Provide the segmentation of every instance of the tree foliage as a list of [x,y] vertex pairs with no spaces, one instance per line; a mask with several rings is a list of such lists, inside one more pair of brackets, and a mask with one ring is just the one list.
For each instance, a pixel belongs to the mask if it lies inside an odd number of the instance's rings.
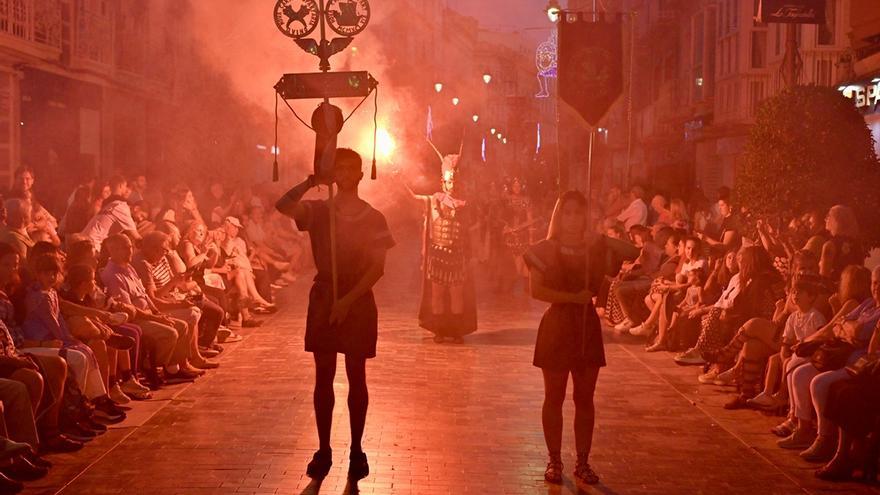
[[810,209],[826,209],[836,204],[845,204],[855,209],[865,245],[880,246],[880,223],[876,220],[880,211],[880,164],[874,152],[873,139],[863,117],[850,100],[831,87],[802,86],[787,90],[761,104],[748,141],[743,164],[737,172],[736,199],[754,213],[754,218],[798,215]]

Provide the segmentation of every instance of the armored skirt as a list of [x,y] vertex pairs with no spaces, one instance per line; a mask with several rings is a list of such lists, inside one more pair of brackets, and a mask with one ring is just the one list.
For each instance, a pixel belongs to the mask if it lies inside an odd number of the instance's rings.
[[[534,366],[544,369],[563,371],[573,371],[591,367],[601,367],[606,365],[601,324],[593,304],[553,303],[544,313],[538,331],[533,362]],[[588,252],[586,246],[574,247],[563,246],[554,240],[545,240],[534,245],[525,252],[524,259],[531,270],[536,270],[542,273],[545,285],[552,290],[578,293],[586,287],[586,266],[590,264],[590,289],[595,295],[605,275],[606,257],[605,243],[603,238],[593,242]]]

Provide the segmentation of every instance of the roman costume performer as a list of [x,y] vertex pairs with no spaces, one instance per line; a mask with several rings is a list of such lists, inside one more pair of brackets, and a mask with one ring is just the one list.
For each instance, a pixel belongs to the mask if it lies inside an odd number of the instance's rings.
[[463,337],[477,330],[476,301],[471,267],[472,255],[471,251],[475,234],[473,218],[467,201],[461,199],[457,179],[461,154],[443,156],[434,148],[441,160],[442,180],[442,191],[429,196],[412,195],[423,202],[425,211],[425,223],[423,253],[423,292],[419,316],[419,325],[435,334],[434,341],[440,343],[447,339],[460,344]]

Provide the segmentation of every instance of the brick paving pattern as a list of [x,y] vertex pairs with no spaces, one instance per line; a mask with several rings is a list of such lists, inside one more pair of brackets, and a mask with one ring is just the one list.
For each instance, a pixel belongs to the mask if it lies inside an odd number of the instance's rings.
[[[312,357],[302,351],[306,283],[299,283],[281,295],[283,309],[261,328],[245,332],[245,341],[228,346],[220,368],[192,385],[171,387],[152,401],[136,404],[128,420],[76,454],[52,456],[56,465],[48,478],[28,485],[25,493],[106,494],[420,494],[704,494],[876,493],[866,485],[821,483],[812,477],[812,468],[793,453],[776,448],[768,429],[778,420],[752,411],[724,411],[720,405],[730,396],[718,387],[697,385],[694,368],[676,368],[667,354],[646,354],[637,342],[606,337],[608,365],[601,373],[596,397],[598,416],[592,464],[603,480],[599,486],[577,488],[570,475],[574,465],[573,435],[567,426],[564,441],[566,477],[563,487],[544,484],[545,451],[540,424],[542,385],[540,372],[530,365],[537,324],[543,306],[521,295],[481,302],[481,330],[462,345],[435,345],[415,324],[417,285],[409,274],[381,282],[377,296],[380,306],[379,357],[368,364],[371,401],[364,444],[373,473],[354,488],[346,483],[348,431],[344,369],[339,369],[333,437],[335,463],[329,477],[319,487],[305,476],[305,467],[317,445],[311,406]],[[566,405],[566,425],[574,418],[571,404]]]

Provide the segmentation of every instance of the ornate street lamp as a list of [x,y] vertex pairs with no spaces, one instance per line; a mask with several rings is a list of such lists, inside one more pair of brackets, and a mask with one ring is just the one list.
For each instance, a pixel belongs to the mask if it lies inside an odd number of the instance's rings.
[[554,23],[558,22],[562,12],[561,6],[558,0],[549,0],[548,5],[544,8],[550,22]]
[[441,92],[443,88],[443,84],[438,82],[434,84],[434,88],[437,93],[439,93]]

